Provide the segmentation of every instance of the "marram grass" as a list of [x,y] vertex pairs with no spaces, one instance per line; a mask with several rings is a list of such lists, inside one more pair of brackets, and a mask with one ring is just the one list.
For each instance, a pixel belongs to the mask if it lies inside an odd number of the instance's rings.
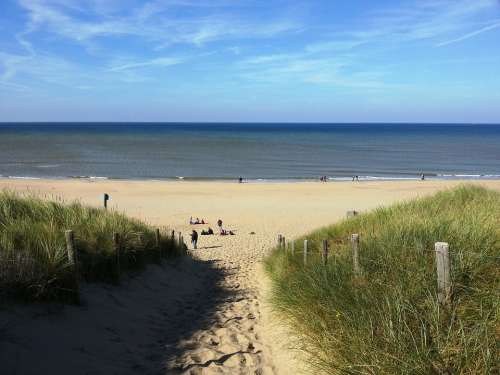
[[[295,348],[304,352],[314,373],[337,374],[498,374],[500,333],[500,193],[473,186],[463,186],[453,190],[440,192],[433,196],[402,203],[370,212],[319,230],[295,241],[295,255],[291,256],[290,252],[276,250],[266,259],[266,269],[272,280],[272,302],[278,316],[285,320],[294,336]],[[449,242],[450,247],[451,275],[453,285],[451,305],[440,307],[437,297],[434,242]],[[360,233],[360,262],[362,274],[358,277],[353,274],[349,236],[353,233]],[[326,267],[321,264],[320,247],[323,238],[330,241],[330,258]],[[304,237],[309,239],[310,258],[304,268],[302,247]]]
[[[116,253],[113,241],[113,233],[120,233],[122,254],[120,262],[122,270],[141,269],[146,263],[159,260],[159,250],[155,240],[155,229],[138,220],[129,218],[119,212],[87,207],[79,203],[66,204],[29,196],[24,196],[8,191],[0,191],[0,299],[7,297],[22,298],[26,300],[56,300],[72,299],[77,292],[74,277],[67,256],[64,230],[74,230],[75,244],[79,257],[79,272],[82,279],[89,281],[117,281],[116,268]],[[162,255],[173,256],[180,254],[183,249],[163,233],[160,245]]]

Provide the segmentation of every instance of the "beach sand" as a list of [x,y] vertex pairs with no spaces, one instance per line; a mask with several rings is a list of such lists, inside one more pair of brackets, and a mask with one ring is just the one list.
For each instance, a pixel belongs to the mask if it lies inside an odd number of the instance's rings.
[[[103,192],[111,196],[109,207],[159,226],[167,226],[183,233],[187,243],[191,229],[200,231],[209,225],[189,226],[189,216],[205,219],[216,232],[217,220],[222,218],[225,228],[235,231],[235,236],[199,236],[198,250],[192,251],[194,258],[175,261],[161,266],[150,266],[145,273],[128,279],[120,286],[89,285],[84,287],[84,306],[57,307],[35,306],[20,306],[9,308],[0,313],[0,361],[7,373],[98,374],[158,373],[177,374],[300,374],[304,366],[289,346],[285,328],[280,325],[267,302],[269,284],[262,270],[261,261],[270,248],[276,244],[278,233],[291,239],[343,218],[347,210],[364,211],[400,200],[421,196],[464,183],[460,181],[437,181],[264,183],[192,182],[53,180],[0,180],[0,187],[23,192],[27,191],[50,198],[59,196],[68,201],[76,199],[94,206],[101,206]],[[500,181],[482,181],[474,183],[500,191]]]

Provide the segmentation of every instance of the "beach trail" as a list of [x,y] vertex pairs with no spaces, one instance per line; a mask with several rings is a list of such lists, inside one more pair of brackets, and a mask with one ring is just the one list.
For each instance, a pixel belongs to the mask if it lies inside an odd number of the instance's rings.
[[[31,181],[0,180],[0,186],[19,191],[27,191],[48,197],[57,196],[69,200],[77,199],[95,206],[102,205],[102,193],[111,195],[110,207],[146,221],[153,225],[165,225],[182,232],[187,243],[193,228],[199,233],[210,226],[217,234],[217,220],[222,219],[224,228],[236,234],[225,236],[199,236],[198,250],[189,250],[193,257],[163,267],[153,266],[120,287],[89,286],[86,290],[88,304],[83,308],[77,307],[65,308],[64,320],[53,314],[38,316],[33,321],[23,320],[23,316],[33,316],[16,308],[16,327],[6,328],[10,336],[10,361],[16,358],[22,369],[29,368],[29,362],[34,356],[29,346],[20,347],[19,334],[26,343],[33,339],[38,347],[45,345],[42,362],[47,373],[193,374],[301,374],[303,366],[290,346],[285,329],[273,315],[268,302],[269,284],[262,269],[262,259],[277,242],[278,233],[292,239],[342,218],[349,209],[363,211],[400,200],[428,194],[444,188],[456,186],[460,181],[417,181],[344,183],[287,183],[245,184],[213,182],[107,181],[41,180]],[[92,348],[92,341],[104,338],[117,342],[111,346],[98,345],[99,350]],[[482,181],[481,185],[500,190],[500,181]],[[190,216],[208,221],[207,225],[189,225]],[[64,364],[50,363],[61,357],[57,350],[63,350]],[[70,327],[76,322],[80,325],[79,330]],[[71,363],[78,363],[77,372]],[[108,316],[104,322],[100,314]]]

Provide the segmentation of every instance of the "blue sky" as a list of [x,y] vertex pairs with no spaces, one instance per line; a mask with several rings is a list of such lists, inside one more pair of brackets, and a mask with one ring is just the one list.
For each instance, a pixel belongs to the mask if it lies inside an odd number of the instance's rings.
[[1,0],[0,25],[0,121],[309,121],[316,122],[397,121],[420,122],[500,122],[500,0],[354,0],[350,1],[214,0]]

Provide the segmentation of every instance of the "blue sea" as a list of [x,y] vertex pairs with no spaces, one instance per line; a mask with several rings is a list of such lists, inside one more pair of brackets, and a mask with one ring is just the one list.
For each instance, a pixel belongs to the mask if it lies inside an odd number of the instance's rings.
[[193,179],[230,180],[241,176],[249,181],[272,181],[281,180],[294,181],[316,179],[321,175],[333,180],[350,180],[353,175],[358,175],[360,180],[387,179],[418,179],[423,172],[429,179],[489,179],[500,178],[500,125],[430,124],[332,124],[168,123],[1,123],[0,128],[0,176],[4,178],[92,178],[127,179]]

